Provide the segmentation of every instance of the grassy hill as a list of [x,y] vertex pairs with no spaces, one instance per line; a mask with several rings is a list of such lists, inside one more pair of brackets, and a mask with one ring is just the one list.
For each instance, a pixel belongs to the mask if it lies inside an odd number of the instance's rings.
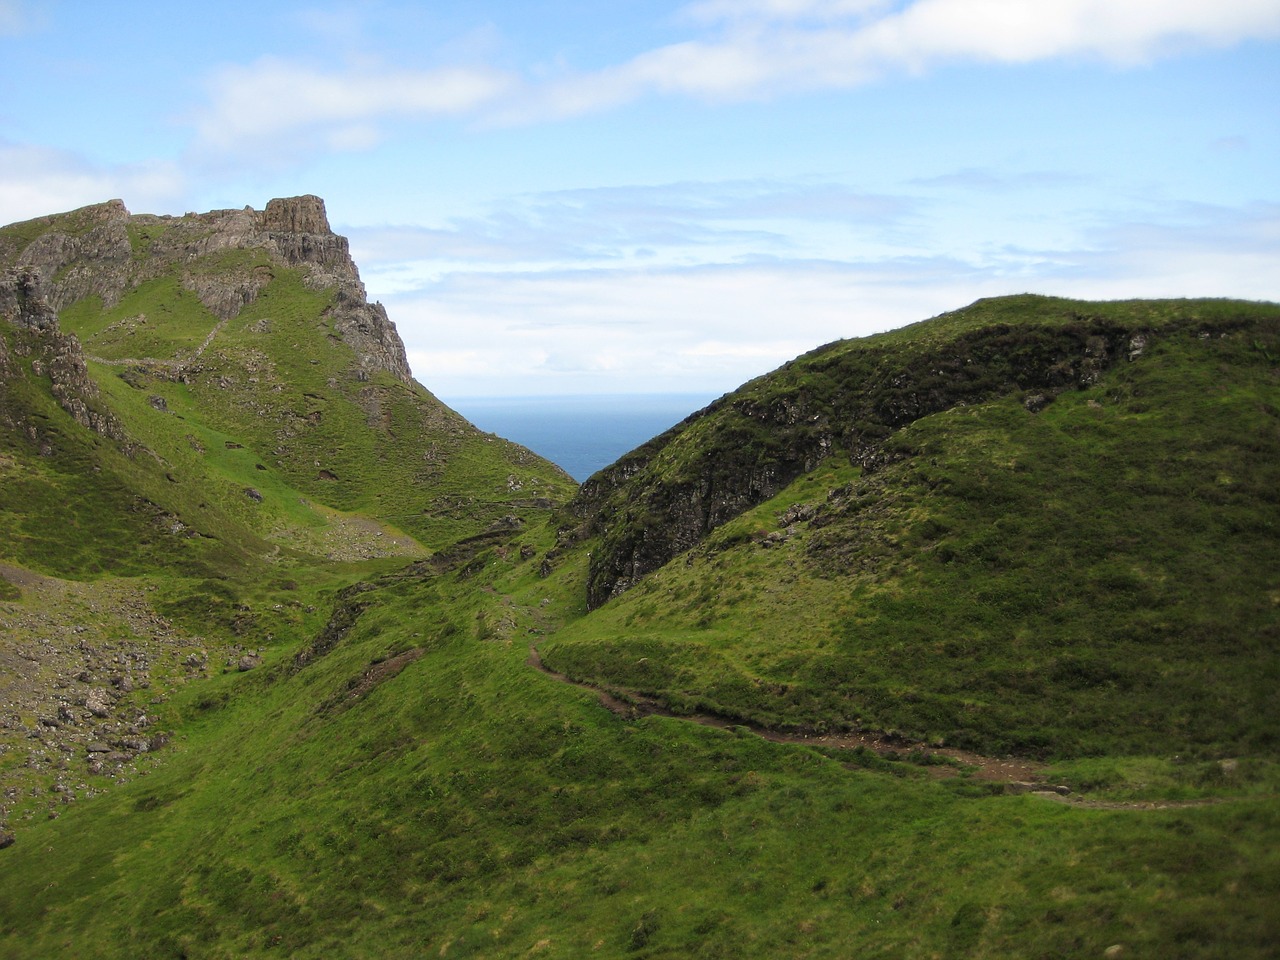
[[[991,301],[894,334],[821,348],[731,395],[590,481],[573,508],[606,530],[592,549],[592,586],[610,573],[629,589],[546,646],[547,661],[572,676],[634,688],[678,706],[776,726],[889,729],[922,739],[987,750],[1059,756],[1105,753],[1276,753],[1280,733],[1272,703],[1280,662],[1280,383],[1280,314],[1274,306],[1219,302],[1081,304],[1039,297]],[[680,558],[637,582],[635,570],[680,548]]]
[[831,344],[741,388],[573,490],[559,473],[526,451],[474,431],[400,371],[390,332],[356,293],[354,267],[308,203],[163,220],[95,208],[0,230],[5,264],[40,276],[1,299],[0,667],[23,684],[0,685],[0,776],[7,788],[0,854],[0,955],[16,957],[848,957],[1265,957],[1280,938],[1280,773],[1274,696],[1280,611],[1280,307],[1227,301],[1086,303],[1027,297],[992,300],[883,336]]

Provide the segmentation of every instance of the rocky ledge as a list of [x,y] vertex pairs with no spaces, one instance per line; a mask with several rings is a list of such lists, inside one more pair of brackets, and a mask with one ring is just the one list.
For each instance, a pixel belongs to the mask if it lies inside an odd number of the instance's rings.
[[369,303],[346,238],[332,232],[322,198],[308,195],[270,200],[262,212],[249,207],[175,216],[131,214],[119,199],[19,224],[0,238],[0,266],[32,279],[54,314],[88,296],[98,296],[108,308],[141,284],[177,270],[183,285],[222,321],[234,318],[273,279],[270,270],[248,266],[201,270],[202,259],[240,249],[263,249],[276,264],[302,270],[308,287],[336,290],[330,315],[335,333],[354,350],[363,377],[382,370],[407,383],[412,379],[401,338],[380,302]]

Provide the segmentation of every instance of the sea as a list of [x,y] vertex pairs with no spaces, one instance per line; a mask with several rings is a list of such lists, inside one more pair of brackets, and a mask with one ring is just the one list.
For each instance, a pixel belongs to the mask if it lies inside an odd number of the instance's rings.
[[479,428],[518,443],[559,465],[579,483],[625,454],[713,401],[716,396],[700,394],[674,394],[642,395],[617,394],[605,395],[440,398]]

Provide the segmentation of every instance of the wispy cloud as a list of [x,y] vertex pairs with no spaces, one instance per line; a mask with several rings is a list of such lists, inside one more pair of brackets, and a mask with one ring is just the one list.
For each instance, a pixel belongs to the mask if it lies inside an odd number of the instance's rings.
[[607,69],[559,80],[527,93],[518,108],[506,111],[506,119],[561,117],[610,108],[650,94],[689,96],[711,101],[767,99],[799,91],[850,88],[901,72],[925,72],[952,63],[1022,64],[1060,58],[1093,58],[1130,66],[1189,49],[1230,45],[1251,38],[1280,36],[1280,5],[1273,0],[1057,0],[916,0],[907,4],[869,0],[708,0],[686,7],[687,19],[716,28],[720,33],[652,49]]
[[169,208],[179,199],[186,185],[184,177],[174,164],[162,161],[114,166],[93,163],[76,154],[45,147],[0,142],[0,222],[7,223],[62,211],[114,198],[125,198],[144,211]]
[[824,21],[844,19],[854,16],[862,16],[893,7],[892,0],[700,0],[687,6],[683,11],[683,18],[697,22],[736,21],[750,20],[787,21],[803,20]]
[[415,273],[403,265],[411,261],[432,261],[431,274],[465,263],[471,270],[544,269],[573,263],[617,265],[621,262],[644,263],[652,267],[778,254],[801,255],[806,228],[875,236],[914,216],[918,205],[909,197],[863,192],[832,182],[740,180],[565,190],[503,199],[486,215],[454,219],[439,227],[394,226],[350,230],[354,251],[373,276],[387,264],[404,279]]
[[[531,65],[524,75],[477,64],[473,50],[457,66],[426,69],[372,65],[358,58],[345,65],[320,67],[283,57],[265,57],[252,63],[223,65],[206,81],[207,103],[195,115],[198,152],[220,156],[267,152],[287,161],[315,151],[365,149],[379,142],[391,121],[426,121],[454,115],[485,124],[528,124],[608,110],[651,95],[684,97],[713,102],[765,100],[802,92],[856,87],[897,74],[927,72],[949,64],[982,63],[1010,65],[1065,58],[1092,58],[1123,65],[1143,63],[1190,49],[1227,46],[1252,38],[1280,36],[1280,2],[1268,0],[977,0],[704,0],[685,7],[676,21],[690,26],[689,39],[647,50],[597,70],[575,72],[569,64],[549,74]],[[359,32],[360,17],[348,9],[340,15],[314,16],[309,28],[330,34]],[[0,0],[0,30],[8,9],[15,23],[26,15],[12,1]]]
[[885,249],[845,261],[804,259],[654,268],[546,270],[517,273],[452,271],[388,298],[386,303],[408,346],[416,374],[445,396],[548,392],[608,392],[619,375],[636,391],[726,390],[826,341],[894,328],[987,296],[1031,292],[1086,298],[1232,296],[1253,299],[1280,299],[1274,267],[1280,260],[1280,204],[1256,203],[1236,208],[1182,203],[1147,215],[1099,221],[1070,245],[1051,247],[1004,245],[972,255],[901,255]]
[[1088,178],[1078,174],[1071,174],[1060,171],[1034,171],[1004,172],[986,168],[966,168],[933,177],[912,179],[909,184],[920,187],[1001,193],[1025,190],[1033,191],[1078,186],[1088,182]]
[[264,57],[249,65],[227,65],[218,70],[207,83],[209,102],[196,116],[197,150],[220,156],[252,153],[258,162],[273,154],[289,160],[317,150],[363,149],[379,143],[385,122],[429,119],[470,113],[510,88],[513,79],[498,71],[481,68],[389,69],[361,66],[343,70],[318,68],[278,57]]

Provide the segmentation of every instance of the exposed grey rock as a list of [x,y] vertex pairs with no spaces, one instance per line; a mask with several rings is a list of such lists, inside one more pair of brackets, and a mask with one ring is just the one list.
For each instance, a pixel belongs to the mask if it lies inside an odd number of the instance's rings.
[[1042,393],[1037,393],[1026,396],[1023,401],[1024,408],[1033,413],[1038,413],[1044,409],[1051,402],[1051,398]]
[[[201,267],[202,258],[228,250],[261,250],[268,261],[305,270],[305,283],[314,289],[337,289],[328,317],[336,337],[346,343],[356,355],[355,378],[365,380],[380,370],[409,383],[411,378],[403,343],[381,304],[368,302],[346,238],[331,232],[323,200],[317,196],[271,199],[262,213],[247,207],[174,217],[130,214],[119,199],[40,219],[49,229],[24,247],[16,240],[0,247],[0,264],[7,264],[47,285],[48,317],[56,319],[56,312],[88,295],[98,295],[109,308],[131,290],[179,265],[183,287],[193,292],[213,315],[223,322],[237,315],[273,278],[273,268],[264,262],[224,265],[213,271]],[[193,357],[169,363],[171,375],[182,376],[182,366],[195,362],[207,343]],[[0,315],[7,311],[0,293]]]
[[39,218],[51,225],[69,220],[64,230],[51,230],[33,240],[16,259],[16,265],[47,279],[58,277],[58,283],[51,285],[49,299],[54,310],[60,310],[90,294],[98,294],[108,307],[114,306],[133,284],[131,275],[134,268],[132,249],[128,234],[129,211],[119,199],[78,209],[70,214]]
[[[76,337],[61,333],[56,313],[45,293],[41,275],[27,266],[0,275],[0,317],[29,335],[22,340],[22,348],[33,356],[33,370],[38,370],[37,376],[49,376],[52,393],[62,408],[81,425],[111,439],[122,440],[126,437],[120,423],[101,406],[97,387],[89,376],[83,353]],[[33,440],[40,442],[43,425],[13,423],[13,427],[24,427]]]

